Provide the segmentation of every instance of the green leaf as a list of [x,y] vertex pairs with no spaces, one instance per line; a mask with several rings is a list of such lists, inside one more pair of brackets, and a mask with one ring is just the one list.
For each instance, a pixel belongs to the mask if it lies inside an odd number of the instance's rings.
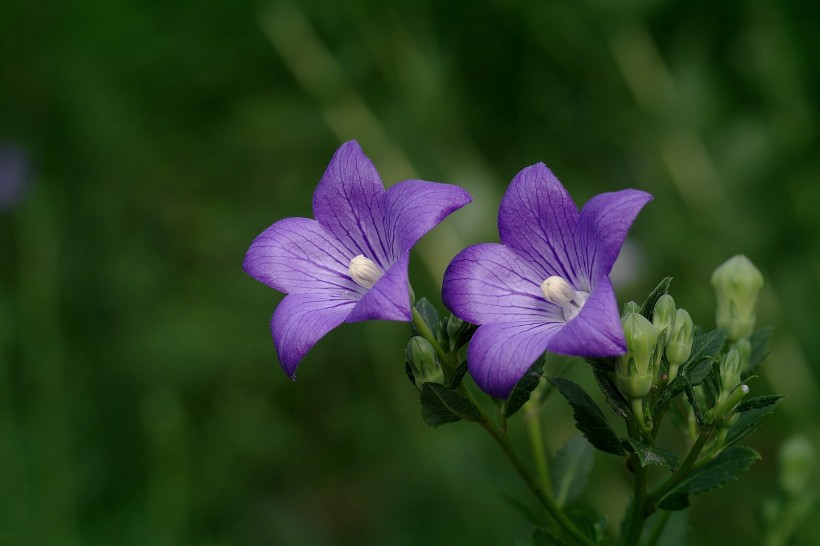
[[715,360],[725,344],[726,336],[725,330],[721,329],[717,329],[694,337],[692,351],[689,358],[683,366],[688,366],[694,363],[698,363],[706,359]]
[[751,352],[748,367],[744,376],[751,375],[770,355],[768,348],[773,331],[773,327],[769,326],[756,330],[749,338],[751,348]]
[[642,467],[645,467],[650,464],[667,468],[673,473],[677,471],[679,467],[679,463],[677,455],[672,452],[656,446],[649,446],[637,440],[630,438],[624,438],[621,442],[625,450],[634,453],[638,456]]
[[435,427],[463,419],[467,421],[478,421],[481,416],[477,407],[465,397],[459,393],[444,386],[434,383],[423,383],[420,397],[423,419],[428,425]]
[[598,544],[602,543],[605,537],[605,520],[601,521],[594,521],[586,512],[575,511],[570,514],[570,519],[575,523],[577,528],[594,544]]
[[754,431],[775,409],[777,402],[764,407],[748,410],[738,414],[738,419],[730,428],[724,445],[729,446],[736,444]]
[[[414,306],[419,313],[424,322],[433,334],[437,341],[441,341],[443,331],[440,323],[438,310],[424,297],[417,300]],[[422,335],[416,329],[414,325],[412,327],[414,335]]]
[[573,409],[573,414],[577,427],[592,445],[601,450],[616,455],[623,455],[624,451],[618,438],[609,426],[604,415],[598,406],[580,386],[569,380],[552,376],[549,380],[559,391],[569,403]]
[[725,450],[714,459],[695,469],[686,477],[662,499],[658,506],[663,509],[670,510],[678,510],[687,508],[689,496],[714,490],[737,478],[738,475],[748,469],[753,463],[761,458],[759,453],[748,447],[735,446]]
[[536,527],[530,537],[533,546],[567,546],[566,542],[554,535],[549,531],[540,527]]
[[449,389],[456,389],[460,384],[468,371],[468,363],[465,361],[458,366],[448,384]]
[[687,387],[701,385],[714,366],[712,360],[707,359],[696,362],[690,361],[681,367],[677,376],[665,388],[653,406],[652,413],[656,414],[661,408],[666,407],[673,398],[682,392],[686,390]]
[[508,397],[505,404],[505,416],[509,417],[516,413],[529,399],[532,391],[537,387],[542,375],[542,371],[544,363],[544,358],[539,358],[518,382]]
[[735,410],[737,412],[743,412],[755,409],[759,409],[766,408],[776,403],[781,399],[785,397],[785,395],[766,395],[752,398],[744,401],[740,404],[739,404]]
[[705,416],[707,409],[703,405],[703,401],[697,396],[692,387],[687,386],[685,390],[687,398],[692,409],[697,423],[699,427],[704,428],[708,426]]
[[627,402],[616,386],[610,374],[614,372],[616,364],[614,358],[607,358],[603,359],[589,359],[585,360],[593,367],[593,373],[599,388],[603,394],[606,402],[617,414],[627,420],[631,420],[631,410]]
[[640,308],[640,314],[651,321],[652,319],[651,315],[657,301],[660,297],[668,293],[669,287],[672,281],[672,277],[665,277],[649,295]]
[[551,465],[551,478],[556,502],[560,507],[578,498],[587,484],[591,473],[594,467],[595,451],[591,444],[585,440],[582,434],[578,433],[571,437],[557,453]]

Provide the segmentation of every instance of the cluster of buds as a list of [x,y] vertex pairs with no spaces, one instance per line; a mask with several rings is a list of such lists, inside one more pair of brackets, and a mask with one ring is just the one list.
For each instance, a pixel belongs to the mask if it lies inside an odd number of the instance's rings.
[[679,367],[687,361],[691,353],[694,336],[694,325],[689,313],[684,309],[676,309],[674,299],[668,294],[664,294],[657,302],[652,314],[653,324],[659,332],[665,332],[663,352],[669,367],[668,378],[669,382],[676,377]]

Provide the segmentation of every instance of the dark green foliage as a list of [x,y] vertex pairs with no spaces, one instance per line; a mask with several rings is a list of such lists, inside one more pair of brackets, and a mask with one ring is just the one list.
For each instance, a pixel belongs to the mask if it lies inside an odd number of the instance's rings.
[[768,348],[774,328],[770,326],[761,328],[754,332],[749,339],[751,347],[751,352],[748,367],[744,374],[744,378],[752,375],[755,371],[770,355]]
[[640,307],[640,314],[651,321],[652,319],[652,312],[657,302],[663,295],[667,294],[672,281],[672,277],[667,277],[663,279],[649,295]]
[[746,470],[756,461],[760,459],[760,455],[751,448],[737,446],[725,450],[714,459],[696,468],[661,500],[659,507],[666,510],[681,510],[687,508],[689,504],[689,496],[714,490],[737,478],[738,475]]
[[739,413],[738,420],[730,427],[725,443],[726,446],[734,445],[750,434],[761,425],[764,420],[770,415],[778,404],[780,400],[776,400],[774,403],[766,406],[747,410]]
[[649,446],[637,440],[630,438],[623,438],[622,443],[623,447],[628,451],[637,455],[643,468],[648,465],[652,465],[664,467],[674,473],[678,470],[679,464],[678,457],[672,452],[656,446]]
[[505,403],[505,416],[508,417],[514,414],[529,400],[531,392],[537,387],[542,375],[542,371],[544,364],[543,358],[539,358],[518,382],[508,397]]
[[547,530],[539,527],[533,530],[530,539],[533,546],[568,546],[567,543]]
[[451,389],[456,389],[460,384],[464,378],[468,371],[468,362],[465,361],[460,364],[453,374],[449,382],[448,387]]
[[623,449],[618,438],[609,426],[604,415],[598,406],[580,386],[567,379],[553,377],[548,380],[556,387],[573,408],[573,416],[576,422],[576,426],[584,435],[591,444],[602,451],[616,455],[624,455]]
[[479,411],[474,404],[461,394],[442,385],[434,383],[424,383],[420,395],[423,420],[432,427],[437,427],[444,424],[461,420],[476,421],[481,417]]
[[766,395],[743,400],[735,409],[736,412],[743,412],[756,409],[761,409],[766,408],[774,404],[778,403],[779,400],[785,397],[785,395]]
[[[443,340],[444,334],[439,316],[438,310],[426,298],[422,297],[417,300],[414,306],[419,313],[425,323],[433,334],[436,340],[440,342]],[[421,335],[421,333],[416,330],[415,326],[411,324],[414,335]]]

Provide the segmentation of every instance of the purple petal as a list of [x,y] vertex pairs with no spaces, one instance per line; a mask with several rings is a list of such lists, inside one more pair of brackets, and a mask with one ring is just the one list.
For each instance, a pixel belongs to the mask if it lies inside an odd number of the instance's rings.
[[402,252],[409,250],[418,240],[451,213],[472,201],[470,194],[458,186],[417,180],[408,180],[400,182],[388,189],[384,197],[384,207],[386,223],[386,232],[392,237],[394,257],[400,256]]
[[347,322],[358,322],[366,320],[379,320],[412,321],[409,289],[408,272],[409,252],[405,252],[394,265],[387,270],[371,289],[367,291],[347,318]]
[[552,275],[559,275],[578,288],[582,288],[577,249],[574,235],[578,218],[578,210],[567,191],[553,174],[542,162],[524,169],[512,180],[503,198],[499,209],[498,224],[501,241],[514,249],[531,262],[540,273],[542,280]]
[[390,259],[390,243],[386,236],[382,211],[383,184],[373,164],[355,140],[344,144],[336,151],[315,191],[313,201],[314,215],[318,222],[337,238],[353,256],[361,254],[373,260],[386,270],[393,263]]
[[333,299],[320,294],[290,294],[284,298],[274,312],[271,323],[271,329],[276,349],[283,369],[293,380],[299,362],[321,337],[343,322],[356,303],[345,299]]
[[600,194],[592,198],[582,209],[578,225],[578,241],[583,250],[584,269],[593,286],[600,277],[608,275],[620,251],[628,231],[637,215],[646,203],[653,199],[651,195],[640,190],[628,189],[616,192]]
[[477,324],[499,321],[531,320],[540,321],[562,321],[563,314],[559,307],[545,301],[540,291],[541,274],[515,252],[504,245],[488,243],[469,247],[461,251],[452,261],[445,272],[442,288],[443,303],[461,319]]
[[616,356],[626,352],[626,345],[620,319],[616,298],[609,278],[605,276],[600,278],[578,315],[566,324],[552,339],[547,347],[550,351],[562,354],[585,357],[603,357]]
[[540,355],[544,353],[550,340],[561,327],[559,323],[530,322],[521,321],[519,322],[498,322],[480,326],[474,335],[468,349],[469,371],[476,383],[482,390],[499,399],[506,399],[516,384]]
[[265,230],[254,240],[245,257],[243,268],[250,276],[281,292],[312,292],[328,290],[340,293],[349,293],[348,299],[357,298],[364,290],[348,277],[348,268],[352,255],[330,234],[318,223],[311,219],[297,217],[280,220]]

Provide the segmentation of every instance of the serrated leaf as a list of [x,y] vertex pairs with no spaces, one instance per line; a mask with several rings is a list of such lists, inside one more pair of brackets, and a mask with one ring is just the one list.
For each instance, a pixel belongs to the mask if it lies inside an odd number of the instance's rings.
[[669,287],[672,281],[672,277],[665,277],[649,295],[640,308],[640,314],[651,321],[651,315],[657,301],[660,297],[668,293]]
[[567,543],[547,530],[539,527],[538,527],[533,530],[530,538],[533,546],[567,546]]
[[[416,301],[414,307],[417,311],[434,336],[437,341],[441,341],[442,335],[442,331],[438,311],[426,298],[422,297]],[[420,335],[415,326],[411,324],[414,335]]]
[[726,333],[724,329],[717,329],[694,337],[691,354],[684,366],[701,361],[705,359],[715,359],[722,349],[725,343],[726,337]]
[[650,464],[667,468],[673,473],[677,471],[679,467],[679,462],[676,454],[668,450],[654,446],[649,446],[635,439],[629,438],[623,438],[622,443],[624,449],[637,455],[643,468]]
[[614,372],[616,364],[615,359],[610,358],[604,359],[585,359],[593,367],[593,373],[599,388],[603,394],[606,402],[616,413],[625,419],[631,420],[631,411],[628,404],[616,386],[610,374]]
[[463,419],[467,421],[478,421],[481,416],[477,407],[463,395],[442,385],[434,383],[423,383],[420,397],[423,419],[428,425],[435,427]]
[[685,390],[687,398],[692,409],[697,423],[699,427],[704,428],[708,425],[705,418],[705,414],[707,410],[703,405],[702,400],[697,396],[692,387],[687,386]]
[[588,482],[591,473],[594,467],[595,450],[589,442],[585,440],[582,434],[578,433],[571,437],[557,453],[551,465],[551,478],[556,502],[560,507],[572,501],[580,496]]
[[544,360],[540,357],[522,377],[517,383],[508,397],[505,404],[505,416],[509,417],[516,413],[529,399],[532,392],[538,385],[542,375]]
[[746,400],[739,404],[735,410],[737,412],[743,412],[755,409],[759,409],[766,408],[777,403],[781,399],[785,397],[785,395],[767,395],[756,397]]
[[753,463],[761,458],[760,454],[748,447],[736,446],[725,450],[714,459],[695,469],[664,497],[658,505],[661,509],[672,510],[679,510],[688,506],[688,497],[694,495],[714,490],[736,479],[738,475],[748,469]]
[[573,409],[573,414],[577,427],[592,445],[601,450],[616,455],[624,455],[624,451],[621,446],[618,438],[609,426],[604,415],[598,406],[580,386],[569,380],[557,377],[553,377],[548,380],[554,385],[569,403]]
[[761,328],[754,332],[749,338],[751,349],[749,364],[747,369],[744,375],[747,376],[752,374],[770,355],[768,348],[773,331],[773,327],[770,326]]
[[465,361],[458,366],[448,384],[449,389],[456,389],[460,384],[468,371],[468,363]]
[[755,409],[751,409],[738,414],[738,419],[730,428],[725,441],[724,445],[729,446],[736,444],[754,431],[775,409],[777,402],[765,407]]

